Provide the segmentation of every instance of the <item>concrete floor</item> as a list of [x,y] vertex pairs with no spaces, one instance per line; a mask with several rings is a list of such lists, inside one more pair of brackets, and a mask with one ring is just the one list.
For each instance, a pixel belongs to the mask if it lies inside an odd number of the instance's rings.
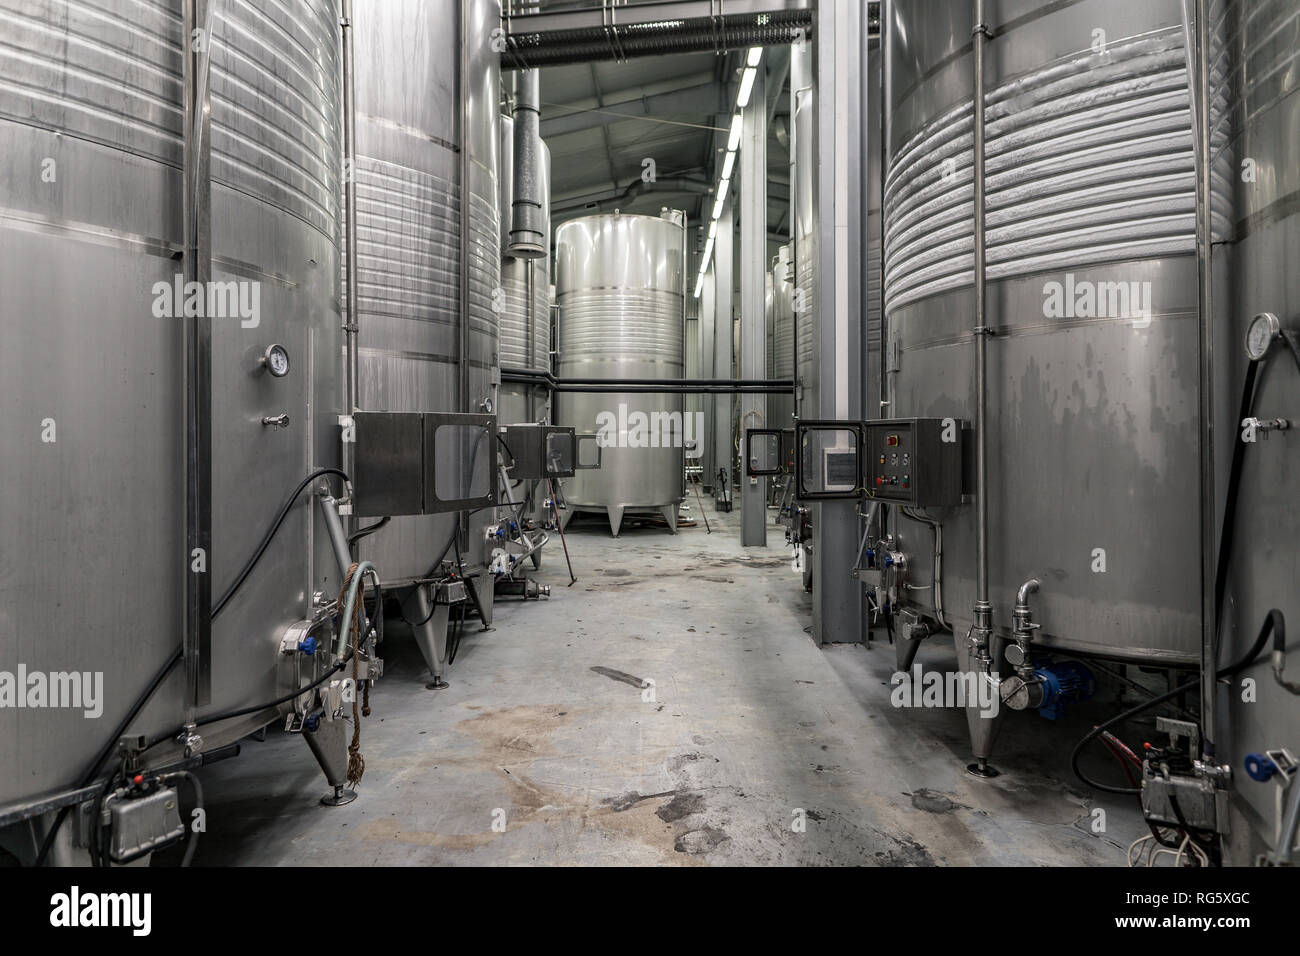
[[[366,770],[356,802],[339,809],[317,805],[326,785],[303,741],[282,732],[245,743],[242,757],[203,769],[209,824],[196,855],[198,864],[498,865],[503,864],[1123,865],[1125,847],[1143,831],[1135,798],[1087,796],[1068,774],[1067,753],[1090,722],[1115,712],[1112,688],[1058,726],[1033,714],[1009,714],[994,762],[1004,773],[992,781],[970,777],[964,714],[955,710],[898,710],[888,702],[895,651],[886,643],[816,647],[808,636],[809,598],[790,566],[780,529],[772,526],[766,550],[739,547],[739,514],[716,515],[708,505],[713,530],[628,529],[612,540],[603,521],[574,522],[568,541],[579,583],[567,589],[562,552],[554,540],[538,578],[553,587],[549,601],[498,603],[494,631],[470,624],[445,690],[426,690],[427,672],[408,634],[392,625],[383,651],[387,672],[372,696],[373,716],[362,725]],[[938,669],[955,666],[950,637],[923,646],[919,660]],[[1105,810],[1105,832],[1093,833],[1095,806]],[[620,677],[654,681],[651,695]],[[1092,771],[1113,778],[1100,756]]]

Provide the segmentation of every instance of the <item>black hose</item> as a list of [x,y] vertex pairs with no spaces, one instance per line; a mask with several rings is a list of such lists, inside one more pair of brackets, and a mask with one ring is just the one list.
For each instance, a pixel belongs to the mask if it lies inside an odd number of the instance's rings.
[[[189,782],[194,792],[195,800],[195,808],[201,811],[205,808],[204,796],[201,784],[197,776],[189,771],[184,770],[165,775],[164,779],[172,777],[183,777]],[[186,825],[187,832],[186,847],[180,866],[185,869],[191,866],[198,844],[200,832],[191,825]]]
[[[1234,443],[1225,502],[1224,517],[1219,546],[1215,586],[1215,608],[1220,622],[1222,618],[1228,571],[1235,534],[1235,515],[1247,443],[1239,440]],[[1256,388],[1260,364],[1259,360],[1252,360],[1247,369],[1235,427],[1240,427],[1240,423],[1252,416],[1255,400]],[[1216,621],[1216,634],[1218,629],[1218,621]]]
[[352,534],[348,536],[347,541],[349,547],[349,551],[354,548],[357,542],[367,536],[371,535],[384,527],[392,521],[391,516],[385,516],[378,521],[372,524],[359,529]]
[[[1135,795],[1141,792],[1140,788],[1117,787],[1093,781],[1082,772],[1079,765],[1083,751],[1087,744],[1112,727],[1173,698],[1178,695],[1199,685],[1202,679],[1199,675],[1193,679],[1167,692],[1135,706],[1095,727],[1077,743],[1071,754],[1071,768],[1077,778],[1085,785],[1104,792],[1125,795]],[[1215,680],[1235,676],[1255,661],[1266,644],[1271,634],[1277,633],[1279,628],[1284,635],[1284,619],[1280,611],[1274,609],[1269,612],[1251,649],[1235,663],[1218,671]]]
[[308,475],[299,485],[284,503],[272,524],[251,556],[230,586],[214,604],[211,614],[211,619],[215,620],[249,576],[266,551],[302,491],[318,478],[332,474],[341,477],[345,483],[351,480],[346,473],[336,468],[320,468]]

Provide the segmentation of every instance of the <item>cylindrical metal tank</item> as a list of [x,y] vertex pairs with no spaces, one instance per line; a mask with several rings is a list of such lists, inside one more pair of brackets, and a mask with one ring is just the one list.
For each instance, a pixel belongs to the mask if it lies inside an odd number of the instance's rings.
[[[1024,0],[988,5],[992,35],[987,63],[987,232],[989,359],[988,415],[990,578],[996,629],[1007,632],[1017,585],[1034,576],[1043,582],[1033,601],[1038,643],[1052,648],[1165,665],[1190,665],[1199,658],[1198,379],[1192,130],[1180,0],[1083,0],[1074,4]],[[975,418],[972,189],[972,3],[891,3],[884,10],[887,169],[883,195],[884,305],[893,368],[891,417]],[[975,597],[975,508],[968,504],[933,514],[943,522],[942,598],[947,621],[964,636]],[[930,586],[930,528],[900,515],[901,544],[915,557],[910,570],[914,586]],[[908,592],[933,615],[933,589]]]
[[[560,379],[674,379],[684,375],[684,228],[670,218],[616,214],[571,219],[555,230],[558,364]],[[624,512],[660,511],[675,529],[676,510],[684,495],[683,440],[698,437],[686,432],[681,395],[625,392],[585,393],[566,392],[558,395],[558,422],[601,435],[602,463],[598,470],[581,470],[563,486],[570,510],[607,510],[612,532],[617,536]]]
[[[499,57],[491,51],[489,32],[499,24],[499,0],[453,4],[432,0],[388,0],[379,4],[358,4],[354,12],[357,134],[359,408],[369,411],[422,412],[482,411],[485,401],[495,401],[492,369],[496,365],[500,276],[500,216],[497,176],[499,140]],[[401,516],[359,543],[359,556],[375,562],[388,584],[399,584],[426,576],[447,545],[458,518],[454,515]],[[482,535],[469,534],[467,558],[476,565],[482,557]],[[462,346],[469,350],[466,363],[460,361]]]
[[[1224,386],[1220,395],[1217,461],[1226,468],[1243,433],[1235,418],[1248,363],[1243,346],[1251,318],[1266,311],[1277,315],[1283,329],[1300,330],[1300,270],[1294,267],[1300,247],[1300,168],[1294,154],[1300,135],[1300,16],[1292,0],[1234,0],[1216,5],[1210,22],[1213,62],[1222,66],[1213,73],[1212,145],[1216,184],[1227,187],[1217,199],[1226,205],[1216,220],[1216,322],[1224,336],[1216,342],[1216,360]],[[1281,609],[1288,623],[1300,621],[1300,510],[1295,507],[1295,491],[1300,485],[1300,444],[1289,436],[1244,444],[1234,547],[1226,559],[1229,574],[1223,614],[1221,664],[1240,659],[1247,652],[1271,608]],[[1258,680],[1259,693],[1246,700],[1226,686],[1220,692],[1216,741],[1219,757],[1240,774],[1246,754],[1269,750],[1300,738],[1300,698],[1285,692],[1268,674],[1267,650],[1256,669],[1244,673]],[[1229,863],[1252,865],[1258,854],[1276,848],[1277,808],[1274,784],[1257,784],[1241,776],[1235,803],[1250,809],[1232,822]],[[1285,342],[1275,342],[1257,388],[1254,417],[1285,417],[1300,404],[1300,375]],[[1284,664],[1288,680],[1300,672],[1298,642],[1291,638]]]
[[[548,260],[507,258],[502,261],[502,288],[500,322],[500,355],[502,368],[541,373],[550,373],[551,305]],[[546,416],[548,392],[546,385],[506,382],[500,388],[501,401],[498,417],[502,423],[535,422]]]
[[[770,271],[772,310],[771,314],[772,346],[770,373],[773,379],[792,379],[794,374],[793,286],[790,273],[789,245],[781,246]],[[768,428],[788,428],[793,426],[794,402],[792,392],[768,395]]]
[[[6,464],[0,503],[0,667],[9,672],[78,672],[100,692],[83,706],[0,709],[0,804],[73,785],[160,668],[181,647],[183,582],[194,561],[186,551],[182,320],[161,292],[181,270],[183,134],[181,4],[5,2],[0,60],[0,278],[5,310],[0,357],[0,455]],[[339,17],[334,1],[216,3],[210,57],[211,237],[213,282],[234,282],[239,306],[212,317],[212,545],[207,560],[214,599],[229,587],[288,495],[315,465],[339,465],[337,413],[341,412],[338,274],[340,155]],[[211,702],[197,716],[265,702],[280,694],[275,663],[283,628],[310,615],[313,593],[337,594],[340,576],[309,495],[291,512],[252,576],[212,626]],[[181,668],[175,668],[130,730],[151,738],[176,731],[185,718]],[[271,719],[275,710],[201,728],[207,750],[238,738]],[[273,342],[285,346],[291,361],[285,377],[270,376],[259,360]],[[288,427],[267,427],[262,418],[288,414]]]
[[793,369],[796,377],[796,413],[805,418],[818,418],[819,413],[814,400],[818,378],[817,345],[815,331],[818,303],[818,231],[815,179],[817,152],[814,144],[816,127],[816,107],[812,43],[795,43],[791,49],[791,78],[794,116],[791,125],[793,160],[792,179],[793,249],[792,300],[796,341]]

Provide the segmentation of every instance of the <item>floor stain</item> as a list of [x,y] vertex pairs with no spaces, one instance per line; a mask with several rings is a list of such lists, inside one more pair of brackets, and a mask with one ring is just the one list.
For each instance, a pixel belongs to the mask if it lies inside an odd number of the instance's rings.
[[686,817],[702,812],[706,808],[703,796],[697,793],[676,794],[673,799],[656,810],[656,815],[662,820],[668,823],[676,822]]
[[640,678],[622,671],[602,666],[594,666],[589,669],[595,673],[609,678],[613,680],[629,684],[640,689],[645,689],[650,686],[647,682]]
[[910,794],[912,806],[927,813],[940,814],[952,813],[955,809],[966,807],[956,803],[943,793],[926,789],[919,789]]
[[724,831],[714,827],[705,827],[688,831],[675,838],[674,849],[678,852],[693,855],[703,855],[711,852],[724,842],[730,839]]

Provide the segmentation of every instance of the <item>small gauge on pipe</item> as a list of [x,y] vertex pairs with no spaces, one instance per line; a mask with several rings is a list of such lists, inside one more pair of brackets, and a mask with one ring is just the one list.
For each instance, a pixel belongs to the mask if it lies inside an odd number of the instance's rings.
[[276,343],[268,346],[260,362],[273,377],[283,377],[287,375],[290,369],[290,361],[288,353],[284,346]]
[[1251,321],[1245,337],[1245,349],[1248,356],[1252,361],[1262,360],[1267,354],[1273,343],[1280,336],[1280,321],[1274,313],[1264,312],[1255,316]]

